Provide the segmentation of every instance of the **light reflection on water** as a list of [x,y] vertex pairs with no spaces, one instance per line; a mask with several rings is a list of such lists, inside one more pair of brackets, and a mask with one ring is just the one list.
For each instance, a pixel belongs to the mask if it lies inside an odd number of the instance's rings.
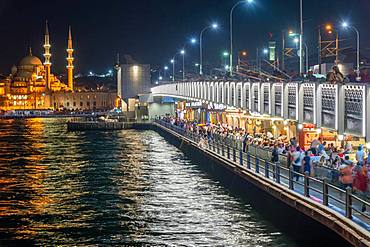
[[264,220],[246,203],[230,194],[220,183],[211,178],[179,150],[168,143],[156,133],[151,131],[91,132],[66,132],[65,120],[57,119],[30,119],[26,120],[0,120],[0,245],[19,243],[29,243],[41,245],[62,244],[111,244],[136,243],[141,244],[196,245],[295,246],[294,242]]

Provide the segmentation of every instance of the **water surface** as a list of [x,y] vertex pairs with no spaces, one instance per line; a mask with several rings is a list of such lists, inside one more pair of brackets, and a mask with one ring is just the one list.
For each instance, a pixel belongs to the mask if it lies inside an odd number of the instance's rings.
[[233,195],[218,182],[189,160],[179,149],[168,143],[155,132],[127,130],[115,132],[67,132],[64,119],[28,119],[26,120],[0,120],[0,245],[18,245],[23,244],[52,245],[61,244],[65,245],[146,244],[184,245],[189,246],[199,245],[254,246],[296,246],[295,242],[276,228],[240,197]]

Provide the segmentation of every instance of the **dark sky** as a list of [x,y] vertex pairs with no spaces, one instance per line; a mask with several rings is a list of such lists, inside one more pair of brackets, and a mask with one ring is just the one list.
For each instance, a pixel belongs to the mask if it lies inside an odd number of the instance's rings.
[[[222,27],[218,32],[207,32],[204,37],[204,59],[216,63],[220,58],[221,51],[228,48],[228,19],[230,7],[238,0],[104,0],[72,0],[68,1],[32,0],[27,1],[13,0],[0,0],[0,28],[1,34],[0,45],[0,72],[8,73],[12,64],[17,64],[20,58],[27,54],[28,46],[32,46],[35,55],[41,57],[45,19],[48,19],[52,46],[52,62],[56,71],[60,73],[64,71],[65,65],[68,25],[72,25],[76,61],[75,66],[77,71],[83,72],[92,71],[100,72],[108,70],[114,62],[116,53],[131,54],[137,62],[163,65],[193,36],[198,37],[201,29],[216,20]],[[299,15],[299,0],[256,0],[252,7],[240,6],[235,10],[235,50],[247,49],[254,58],[256,46],[262,47],[267,46],[268,33],[272,32],[279,41],[281,30],[288,27],[298,27]],[[368,51],[370,36],[369,26],[370,0],[305,0],[304,14],[306,38],[312,54],[316,45],[317,35],[316,26],[327,21],[339,22],[344,18],[360,29],[363,52]],[[199,47],[188,47],[187,61],[197,62]],[[342,45],[354,45],[354,34],[350,32],[342,32],[342,38],[347,39]]]

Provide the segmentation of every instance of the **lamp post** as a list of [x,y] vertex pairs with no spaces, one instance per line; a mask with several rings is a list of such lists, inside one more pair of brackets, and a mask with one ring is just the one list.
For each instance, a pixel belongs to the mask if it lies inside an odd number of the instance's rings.
[[[302,43],[305,48],[305,52],[306,64],[306,74],[308,73],[309,69],[308,51],[308,47],[306,43],[306,42],[303,41]],[[299,39],[295,38],[294,41],[296,43],[300,42],[299,41]]]
[[175,82],[175,61],[176,53],[173,58],[170,62],[172,63],[172,70],[173,68],[172,75],[172,81]]
[[241,4],[246,3],[251,3],[254,1],[252,0],[243,0],[238,2],[231,8],[230,15],[229,20],[230,18],[230,65],[229,63],[230,74],[232,77],[233,73],[233,13],[235,8]]
[[185,81],[185,50],[181,50],[180,53],[182,56],[182,63],[183,61],[182,67],[183,65],[182,72],[182,80]]
[[200,51],[200,56],[199,54],[200,60],[199,73],[202,77],[203,73],[203,49],[202,45],[203,39],[203,33],[209,29],[216,29],[218,28],[218,24],[216,23],[211,24],[213,25],[208,26],[201,30],[199,39]]
[[300,28],[299,45],[299,56],[300,66],[299,65],[300,72],[301,77],[303,74],[303,66],[304,68],[303,61],[303,0],[300,0]]
[[361,80],[360,73],[360,37],[359,30],[355,27],[351,25],[350,26],[347,22],[343,22],[342,25],[343,28],[350,28],[355,31],[357,40],[357,63],[356,70],[357,76],[356,81],[360,81]]
[[164,79],[166,79],[166,73],[168,69],[169,69],[167,65],[165,65],[164,68]]

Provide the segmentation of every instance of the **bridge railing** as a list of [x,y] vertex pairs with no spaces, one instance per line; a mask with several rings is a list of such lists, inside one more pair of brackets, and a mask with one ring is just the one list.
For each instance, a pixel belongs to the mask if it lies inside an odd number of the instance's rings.
[[[295,172],[291,167],[282,166],[279,162],[274,163],[265,158],[260,157],[258,152],[251,152],[247,148],[245,153],[242,147],[228,143],[224,140],[219,139],[217,140],[210,140],[207,145],[203,148],[231,161],[238,165],[242,168],[257,174],[261,175],[279,185],[287,188],[316,202],[328,207],[341,214],[345,217],[352,220],[359,225],[370,232],[370,216],[369,212],[370,206],[369,202],[352,193],[352,189],[348,187],[344,189],[329,183],[326,179],[321,179],[310,177],[308,173]],[[180,127],[162,120],[156,120],[157,123],[191,140],[196,144],[201,140],[202,136],[193,132],[187,131]]]
[[351,134],[360,137],[366,138],[366,142],[370,142],[370,107],[370,86],[363,83],[335,84],[321,83],[305,81],[303,82],[291,82],[287,83],[277,82],[219,81],[191,81],[187,82],[179,82],[156,86],[151,89],[153,95],[166,96],[171,96],[191,101],[199,101],[206,104],[211,103],[238,108],[255,114],[266,115],[297,121],[297,123],[308,123],[313,124],[318,128],[322,127],[338,131],[338,135]]

